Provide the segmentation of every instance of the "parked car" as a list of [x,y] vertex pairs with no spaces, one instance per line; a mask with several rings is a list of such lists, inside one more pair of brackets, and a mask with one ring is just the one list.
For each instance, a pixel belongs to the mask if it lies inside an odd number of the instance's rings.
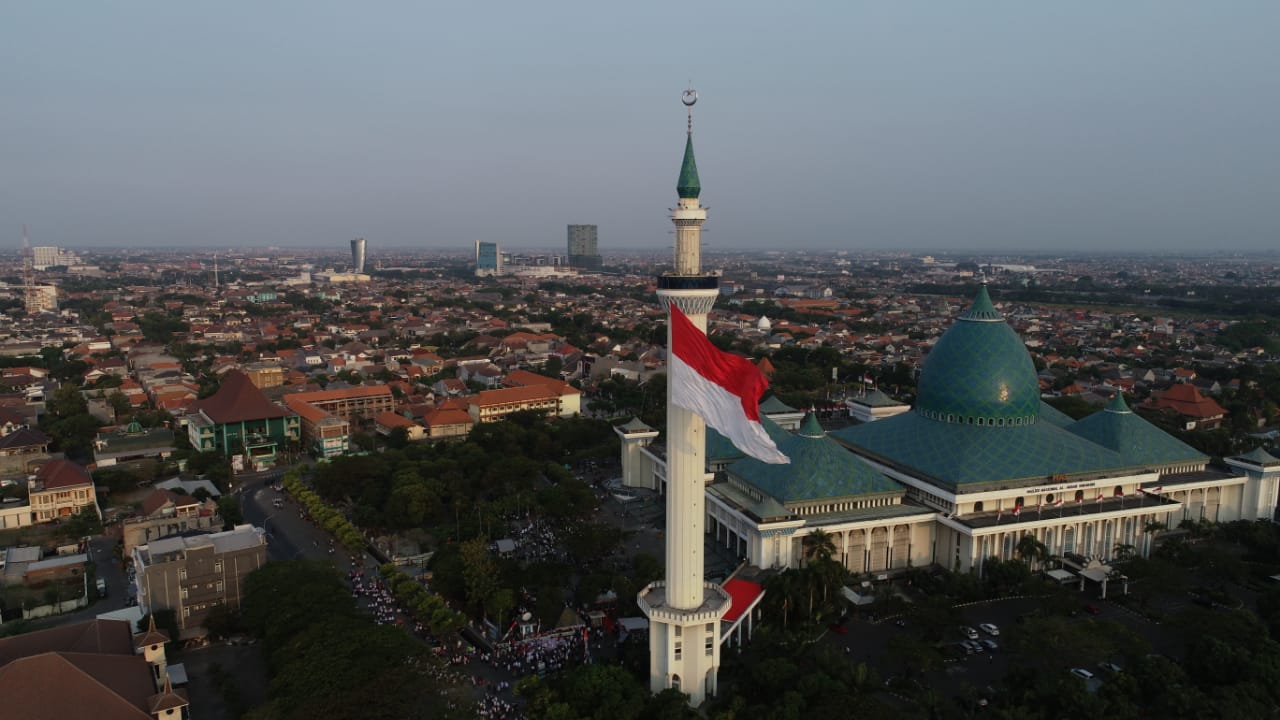
[[1109,662],[1102,662],[1097,666],[1101,669],[1113,674],[1121,673],[1123,670],[1119,665]]
[[1082,668],[1071,668],[1070,673],[1084,680],[1090,680],[1094,678],[1094,674],[1087,670]]
[[973,640],[969,640],[971,641],[966,641],[968,646],[972,648],[975,653],[980,653],[984,652],[984,647],[979,641]]
[[995,625],[990,623],[984,623],[979,625],[979,628],[984,632],[992,636],[999,636],[1000,634],[999,628]]
[[96,587],[99,597],[107,597],[107,585],[105,579],[99,576],[96,580]]
[[999,649],[998,643],[990,639],[986,639],[981,641],[982,645],[989,651],[994,652]]
[[979,637],[978,631],[971,627],[965,627],[961,629],[966,638],[973,640],[977,640]]

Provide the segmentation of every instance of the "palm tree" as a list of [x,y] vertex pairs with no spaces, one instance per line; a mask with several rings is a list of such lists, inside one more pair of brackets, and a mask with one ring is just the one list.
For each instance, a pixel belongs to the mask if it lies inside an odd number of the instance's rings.
[[836,549],[834,539],[830,534],[820,528],[803,538],[804,556],[807,561],[811,561],[816,558],[820,560],[829,560],[834,554]]
[[1030,569],[1047,559],[1048,555],[1048,550],[1046,546],[1033,535],[1028,533],[1023,535],[1019,540],[1017,545],[1015,551],[1019,557]]

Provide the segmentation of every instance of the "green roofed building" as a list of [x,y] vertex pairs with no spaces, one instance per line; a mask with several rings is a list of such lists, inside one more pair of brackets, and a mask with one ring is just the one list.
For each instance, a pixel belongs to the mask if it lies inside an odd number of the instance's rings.
[[[837,556],[854,572],[881,573],[934,562],[958,570],[981,569],[986,557],[1014,558],[1020,537],[1032,534],[1051,554],[1109,561],[1117,546],[1130,545],[1145,555],[1152,539],[1145,529],[1154,521],[1174,528],[1184,519],[1231,520],[1273,518],[1280,495],[1280,460],[1260,451],[1226,459],[1224,467],[1135,414],[1118,394],[1105,409],[1076,421],[1042,402],[1035,368],[1021,339],[1005,321],[982,285],[972,304],[938,340],[921,368],[915,407],[895,406],[893,414],[871,418],[870,410],[896,403],[877,391],[867,396],[865,422],[825,434],[811,415],[793,434],[766,420],[766,429],[792,464],[771,466],[744,456],[726,439],[708,428],[707,533],[759,567],[795,567],[804,561],[804,538],[820,529],[833,539]],[[635,434],[647,444],[627,457],[625,432],[624,475],[629,462],[645,468],[624,478],[627,483],[662,491],[664,472],[660,446],[646,447],[657,432]]]

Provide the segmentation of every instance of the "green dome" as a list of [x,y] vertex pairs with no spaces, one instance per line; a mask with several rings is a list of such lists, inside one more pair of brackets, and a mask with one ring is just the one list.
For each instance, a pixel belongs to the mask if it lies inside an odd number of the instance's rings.
[[1032,424],[1038,417],[1041,403],[1038,380],[1034,365],[1022,341],[994,307],[983,284],[971,305],[942,336],[928,355],[922,367],[915,410],[920,415],[938,421],[972,425],[1004,427]]

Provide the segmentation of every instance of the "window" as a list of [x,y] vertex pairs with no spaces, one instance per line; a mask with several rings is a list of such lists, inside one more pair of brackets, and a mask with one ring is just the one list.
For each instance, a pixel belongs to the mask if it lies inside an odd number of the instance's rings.
[[183,617],[190,617],[190,613],[191,611],[190,607],[184,607],[183,610]]
[[184,586],[180,588],[181,597],[185,600],[188,596],[188,588]]
[[677,641],[674,645],[674,660],[679,661],[682,659],[682,643]]
[[187,572],[185,568],[179,568],[179,579],[185,581],[187,578]]
[[224,592],[224,585],[223,581],[219,580],[216,584],[216,591],[220,593]]
[[973,512],[978,513],[983,512],[984,507],[984,503],[982,501],[978,501],[974,503],[974,507]]

